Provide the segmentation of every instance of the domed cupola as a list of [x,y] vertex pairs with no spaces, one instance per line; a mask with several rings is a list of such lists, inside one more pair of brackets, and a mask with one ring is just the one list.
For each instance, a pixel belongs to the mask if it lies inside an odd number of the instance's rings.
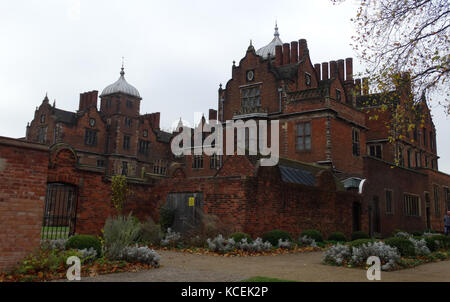
[[256,54],[263,57],[265,59],[267,59],[270,53],[271,58],[275,56],[275,50],[276,46],[283,45],[283,43],[279,37],[278,27],[276,23],[275,27],[275,31],[273,40],[267,45],[257,50]]
[[100,96],[101,97],[106,96],[117,93],[121,93],[125,94],[141,99],[139,92],[137,89],[126,81],[124,75],[125,74],[123,64],[122,66],[119,79],[114,83],[106,87],[102,92]]

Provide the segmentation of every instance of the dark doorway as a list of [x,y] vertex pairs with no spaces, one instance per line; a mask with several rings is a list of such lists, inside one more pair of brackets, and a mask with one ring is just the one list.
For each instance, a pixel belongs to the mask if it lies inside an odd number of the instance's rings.
[[353,231],[360,231],[361,229],[361,204],[358,202],[353,202]]
[[77,205],[78,197],[77,187],[71,185],[60,183],[49,183],[47,186],[47,190],[44,210],[43,221],[41,236],[42,239],[56,239],[67,238],[75,233]]
[[203,192],[196,192],[194,193],[169,193],[167,196],[167,200],[164,206],[166,209],[170,209],[174,210],[174,221],[172,227],[174,231],[183,233],[199,225],[201,221],[201,217],[203,212]]

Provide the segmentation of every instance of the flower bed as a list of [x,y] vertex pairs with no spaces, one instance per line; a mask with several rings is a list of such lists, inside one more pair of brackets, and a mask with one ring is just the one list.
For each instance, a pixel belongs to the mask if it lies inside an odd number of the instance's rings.
[[370,266],[365,263],[369,256],[376,256],[380,258],[382,266],[381,269],[385,271],[396,270],[414,267],[425,263],[442,261],[450,259],[450,252],[449,239],[441,235],[426,233],[421,236],[414,237],[406,232],[395,232],[393,238],[382,240],[361,239],[345,244],[337,244],[332,246],[324,253],[323,262],[324,264],[348,267],[354,267],[367,269]]

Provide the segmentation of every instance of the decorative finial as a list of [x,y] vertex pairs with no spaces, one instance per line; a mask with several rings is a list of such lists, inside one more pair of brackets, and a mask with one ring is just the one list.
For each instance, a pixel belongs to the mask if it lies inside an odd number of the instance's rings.
[[275,27],[275,31],[274,35],[275,37],[279,37],[279,35],[277,21],[276,22]]
[[250,39],[250,46],[254,46],[252,44],[252,39]]
[[219,89],[222,89],[222,83],[219,84]]
[[120,75],[123,76],[124,76],[125,72],[124,74],[124,58],[122,55],[122,65]]
[[235,62],[236,63],[234,59],[233,61],[233,66],[235,66]]
[[53,105],[54,109],[56,104],[56,99],[54,99]]

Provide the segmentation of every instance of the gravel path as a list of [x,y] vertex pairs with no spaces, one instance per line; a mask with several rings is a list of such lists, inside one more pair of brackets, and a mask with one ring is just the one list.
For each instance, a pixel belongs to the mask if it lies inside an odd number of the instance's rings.
[[[321,264],[322,252],[316,252],[270,256],[240,257],[228,257],[201,255],[196,255],[171,251],[158,251],[162,257],[161,268],[131,273],[118,273],[89,278],[83,278],[82,281],[91,282],[126,282],[130,281],[151,282],[169,281],[174,282],[211,282],[215,281],[224,282],[238,281],[255,276],[261,276],[300,281],[329,281],[334,282],[351,281],[367,281],[365,270],[330,266]],[[381,272],[382,281],[445,281],[450,282],[450,261],[421,265],[416,268],[392,272]]]

